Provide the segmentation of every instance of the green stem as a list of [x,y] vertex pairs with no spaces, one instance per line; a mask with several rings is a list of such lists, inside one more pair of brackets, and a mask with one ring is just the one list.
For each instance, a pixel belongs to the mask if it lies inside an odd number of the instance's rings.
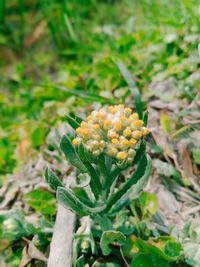
[[138,214],[135,207],[135,203],[131,204],[133,205],[130,205],[131,210],[136,220],[136,226],[138,231],[139,237],[141,235],[140,222],[139,224],[140,220]]
[[5,22],[5,0],[1,0],[0,3],[0,23],[2,26]]

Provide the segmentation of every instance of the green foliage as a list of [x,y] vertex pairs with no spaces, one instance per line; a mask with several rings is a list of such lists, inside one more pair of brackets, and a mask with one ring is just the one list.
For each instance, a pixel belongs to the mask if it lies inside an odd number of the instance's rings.
[[100,246],[103,254],[105,255],[109,255],[110,254],[112,250],[111,249],[109,246],[114,243],[115,244],[123,244],[126,239],[126,238],[121,232],[117,231],[113,231],[109,230],[111,231],[106,231],[102,234],[100,242]]
[[194,161],[198,164],[200,164],[200,149],[196,148],[198,149],[194,149],[193,151],[193,155]]
[[42,213],[43,215],[47,216],[51,216],[55,215],[56,211],[55,202],[56,204],[54,196],[50,193],[44,190],[40,189],[35,189],[35,190],[28,192],[25,196],[25,202],[31,207],[37,211]]
[[51,187],[52,189],[56,191],[59,186],[62,187],[64,187],[64,185],[56,175],[48,168],[47,168],[45,172],[45,178],[47,182]]
[[144,216],[148,214],[149,213],[153,215],[157,212],[158,206],[158,201],[157,197],[153,194],[146,192],[142,192],[139,199],[141,207],[142,212]]
[[78,171],[82,172],[83,173],[87,172],[86,168],[82,162],[81,161],[74,147],[71,142],[71,141],[68,136],[64,136],[61,141],[61,148],[65,155],[68,161],[78,169]]
[[161,266],[166,267],[170,267],[169,263],[161,258],[153,254],[140,254],[134,259],[131,265],[131,267],[147,267],[151,266],[154,267]]
[[32,143],[33,147],[37,148],[38,147],[43,144],[44,144],[45,140],[45,130],[43,126],[40,126],[36,128],[33,132],[31,136]]

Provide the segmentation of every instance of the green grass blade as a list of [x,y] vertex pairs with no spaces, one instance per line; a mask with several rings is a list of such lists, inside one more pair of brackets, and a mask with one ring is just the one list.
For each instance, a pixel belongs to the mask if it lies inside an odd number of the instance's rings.
[[[116,104],[118,103],[117,100],[113,99],[108,99],[94,94],[79,90],[73,89],[69,89],[65,87],[56,85],[53,85],[52,87],[58,90],[64,91],[65,92],[70,95],[74,95],[75,96],[80,97],[89,101],[93,102],[93,101],[102,103],[103,104]],[[44,87],[48,87],[50,86],[42,85],[40,86]]]
[[138,114],[140,119],[144,118],[143,117],[143,104],[142,104],[140,92],[135,82],[132,78],[130,73],[122,61],[119,60],[117,63],[117,65],[128,86],[129,88],[129,89],[133,95],[135,104],[136,110]]
[[0,26],[2,26],[5,22],[5,0],[1,0],[0,3]]

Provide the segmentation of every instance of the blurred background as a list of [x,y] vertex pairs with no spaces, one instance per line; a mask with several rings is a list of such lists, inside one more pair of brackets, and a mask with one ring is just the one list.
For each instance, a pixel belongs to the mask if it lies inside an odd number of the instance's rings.
[[[114,98],[122,102],[131,101],[126,83],[123,79],[116,63],[120,59],[127,66],[143,96],[143,100],[153,116],[150,117],[150,127],[156,129],[150,151],[161,161],[167,161],[166,171],[171,166],[170,172],[159,170],[166,177],[171,176],[183,187],[190,188],[196,193],[200,192],[198,181],[200,159],[199,136],[199,99],[200,79],[198,47],[200,40],[200,0],[130,0],[41,0],[0,0],[0,187],[1,212],[0,217],[0,250],[4,252],[0,258],[1,266],[19,266],[25,248],[30,243],[24,238],[35,237],[37,246],[35,250],[37,262],[29,266],[42,266],[39,259],[46,256],[39,254],[38,247],[42,252],[49,246],[56,210],[54,197],[43,181],[43,174],[46,164],[50,164],[58,173],[67,170],[66,164],[59,150],[59,136],[66,132],[66,114],[83,115],[93,108]],[[20,266],[26,266],[25,256],[23,256],[24,261]],[[159,169],[160,163],[155,164]]]

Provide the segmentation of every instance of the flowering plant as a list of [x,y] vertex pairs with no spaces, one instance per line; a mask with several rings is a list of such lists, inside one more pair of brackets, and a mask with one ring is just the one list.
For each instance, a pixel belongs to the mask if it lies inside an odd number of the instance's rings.
[[[87,117],[87,121],[79,121],[68,116],[68,121],[75,130],[77,135],[72,141],[67,135],[62,138],[61,147],[66,157],[71,164],[77,168],[77,186],[74,188],[66,188],[51,170],[46,169],[46,178],[52,188],[57,191],[57,198],[59,202],[81,216],[88,215],[92,217],[96,214],[104,214],[111,215],[130,203],[132,199],[132,188],[141,178],[145,179],[149,174],[150,166],[150,162],[145,152],[146,145],[144,138],[150,131],[144,126],[144,122],[140,120],[137,113],[132,113],[131,109],[122,105],[103,107],[98,111],[94,111]],[[120,174],[134,165],[137,165],[136,171],[123,181],[120,187],[117,182]],[[83,186],[81,186],[82,181],[86,181]]]
[[[74,135],[71,139],[67,134],[61,139],[61,148],[67,159],[77,170],[77,179],[75,187],[66,188],[56,175],[49,169],[46,170],[45,176],[52,189],[56,191],[57,199],[63,206],[77,214],[81,217],[86,216],[99,225],[101,241],[100,246],[104,255],[110,254],[109,244],[117,241],[121,244],[125,239],[124,232],[117,231],[111,222],[125,206],[128,206],[138,195],[142,190],[147,181],[151,171],[151,164],[150,159],[146,153],[146,147],[145,138],[149,132],[144,121],[140,119],[138,114],[132,112],[131,108],[120,105],[106,106],[97,111],[94,111],[88,116],[86,122],[78,118],[67,117],[68,122],[74,130]],[[84,249],[87,247],[84,240]]]

